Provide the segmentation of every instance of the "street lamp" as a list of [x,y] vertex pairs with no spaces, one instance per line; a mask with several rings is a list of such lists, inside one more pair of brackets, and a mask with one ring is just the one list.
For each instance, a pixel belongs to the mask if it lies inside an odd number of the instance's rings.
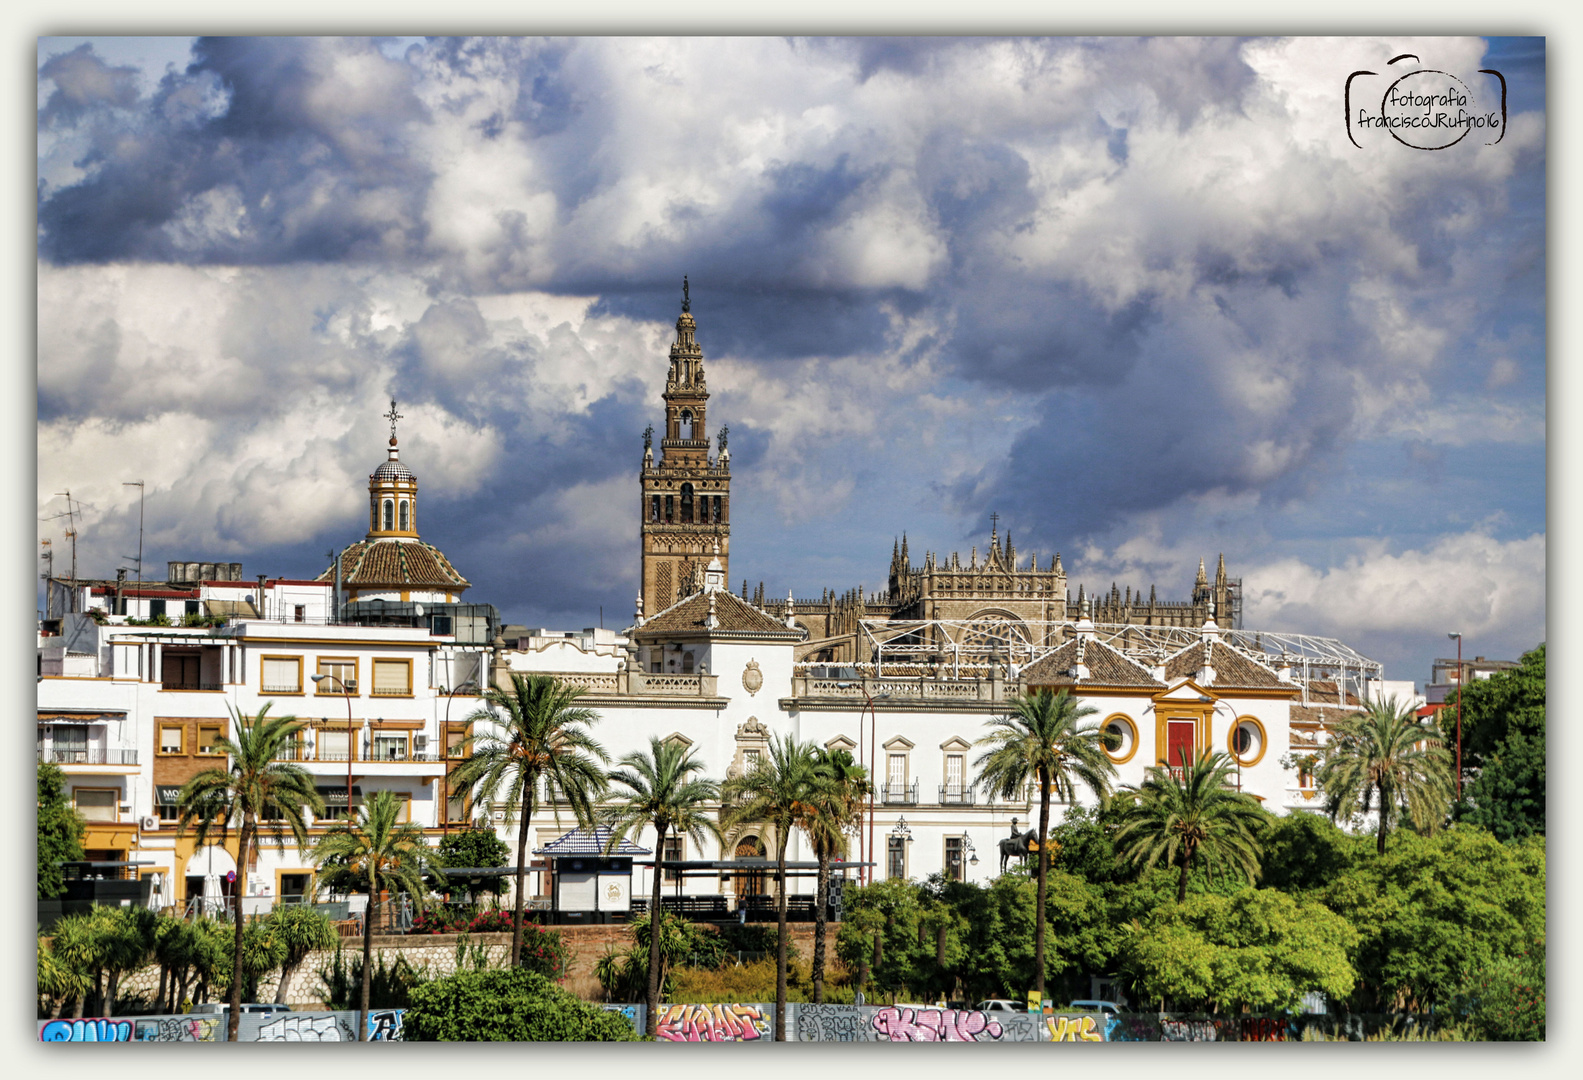
[[[866,700],[866,707],[870,714],[870,791],[869,796],[867,841],[866,848],[862,841],[862,833],[860,828],[860,850],[864,862],[874,862],[873,828],[874,824],[874,792],[878,775],[877,762],[877,750],[874,744],[877,739],[877,715],[874,703],[875,697],[870,695],[863,683],[836,683],[839,689],[849,689],[856,685]],[[862,873],[865,884],[870,881],[871,867],[863,866]],[[862,724],[862,714],[860,711],[859,739],[860,765],[862,754],[861,730]],[[881,691],[878,698],[890,698],[890,691]]]
[[1459,631],[1447,634],[1449,639],[1455,639],[1457,643],[1457,714],[1456,737],[1456,779],[1455,788],[1457,801],[1461,802],[1462,774],[1462,741],[1461,730],[1463,689],[1465,685],[1462,658],[1462,635]]
[[350,683],[344,682],[337,676],[320,673],[310,677],[315,684],[322,684],[325,680],[329,680],[340,686],[342,695],[346,703],[348,719],[347,732],[347,765],[346,806],[348,823],[352,818],[353,796],[352,792],[353,784],[352,765],[355,755],[355,746],[352,730],[352,719],[350,695],[356,691],[357,680],[353,679]]

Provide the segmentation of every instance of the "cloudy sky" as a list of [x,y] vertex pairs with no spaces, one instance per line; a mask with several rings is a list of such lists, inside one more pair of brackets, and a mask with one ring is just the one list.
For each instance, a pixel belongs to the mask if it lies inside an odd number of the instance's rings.
[[[1025,557],[1060,552],[1073,585],[1137,587],[1184,599],[1201,556],[1244,578],[1245,627],[1335,635],[1420,685],[1456,629],[1471,653],[1512,658],[1545,637],[1545,112],[1543,42],[1531,39],[335,39],[43,38],[38,45],[38,516],[60,551],[64,489],[83,502],[80,571],[109,576],[138,542],[137,478],[147,481],[145,564],[153,574],[174,558],[243,561],[245,573],[311,577],[364,529],[367,475],[382,458],[389,398],[401,401],[403,458],[420,476],[421,528],[509,621],[567,629],[629,622],[637,586],[637,475],[644,427],[657,419],[682,274],[689,274],[716,427],[730,424],[734,487],[732,575],[780,595],[883,585],[893,538],[906,530],[913,553],[983,550],[995,511]],[[1505,74],[1509,123],[1499,144],[1482,133],[1431,153],[1342,124],[1346,75],[1418,67],[1403,52],[1489,92],[1488,67]]]

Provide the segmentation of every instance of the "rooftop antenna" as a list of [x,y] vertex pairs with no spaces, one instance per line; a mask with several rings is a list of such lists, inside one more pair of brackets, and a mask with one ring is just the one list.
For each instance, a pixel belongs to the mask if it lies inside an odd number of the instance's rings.
[[65,492],[55,494],[64,496],[67,500],[68,508],[64,514],[51,515],[50,521],[64,516],[68,518],[68,526],[65,530],[65,535],[71,542],[71,579],[74,589],[77,575],[76,548],[77,531],[75,522],[76,510],[68,488]]
[[45,616],[46,620],[53,618],[53,591],[50,587],[53,576],[53,562],[54,554],[51,539],[44,539],[40,542],[43,549],[42,558],[46,564],[46,568],[43,577],[46,587],[46,598]]
[[[141,584],[144,520],[145,482],[141,480],[129,482],[123,482],[122,486],[137,486],[140,490],[139,543],[136,559],[137,565],[137,582],[139,599],[142,597]],[[131,556],[121,556],[126,559]]]

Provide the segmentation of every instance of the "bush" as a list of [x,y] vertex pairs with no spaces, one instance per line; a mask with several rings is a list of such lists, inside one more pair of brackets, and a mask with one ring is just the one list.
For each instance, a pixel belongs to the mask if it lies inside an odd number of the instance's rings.
[[[369,1008],[407,1008],[415,990],[424,985],[428,974],[426,964],[422,969],[416,968],[400,955],[387,966],[383,950],[375,953],[371,974]],[[334,1011],[360,1008],[363,963],[360,952],[347,953],[338,945],[330,965],[319,970],[324,999]]]
[[403,1022],[406,1041],[589,1041],[612,1042],[642,1041],[624,1016],[584,1003],[539,973],[516,969],[464,973],[432,981],[414,991]]
[[1490,1041],[1546,1041],[1546,962],[1543,943],[1518,956],[1500,956],[1483,965],[1467,976],[1456,1009],[1466,1015],[1468,1024],[1480,1039]]

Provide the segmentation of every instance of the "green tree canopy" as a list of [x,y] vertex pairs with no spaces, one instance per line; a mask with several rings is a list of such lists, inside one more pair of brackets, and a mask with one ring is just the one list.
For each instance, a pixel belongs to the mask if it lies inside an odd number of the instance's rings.
[[640,1040],[629,1021],[622,1015],[587,1004],[538,973],[509,968],[459,974],[435,980],[412,991],[411,1001],[403,1020],[403,1036],[408,1041],[482,1042],[486,1041],[627,1042]]
[[1259,877],[1260,839],[1269,817],[1252,797],[1232,789],[1228,780],[1235,767],[1227,754],[1204,752],[1196,762],[1184,762],[1176,768],[1150,767],[1143,786],[1125,788],[1118,798],[1120,825],[1113,837],[1125,860],[1147,871],[1163,858],[1167,865],[1179,866],[1178,904],[1186,900],[1189,874],[1201,856],[1211,876],[1231,870],[1251,883]]
[[[1490,678],[1473,680],[1461,690],[1464,768],[1479,768],[1514,731],[1543,738],[1545,730],[1546,677],[1546,645],[1542,643],[1521,657],[1518,667],[1497,673]],[[1457,693],[1448,698],[1446,708],[1440,713],[1441,729],[1451,737],[1455,730]]]
[[1461,814],[1463,820],[1487,829],[1499,839],[1505,841],[1546,833],[1546,739],[1542,729],[1537,735],[1514,730],[1486,757],[1478,776],[1465,791],[1468,801]]
[[1441,734],[1432,723],[1419,723],[1412,708],[1393,699],[1369,702],[1366,712],[1339,722],[1323,753],[1316,780],[1325,797],[1325,809],[1332,819],[1377,813],[1377,852],[1384,855],[1392,823],[1404,813],[1416,829],[1433,832],[1445,819],[1454,795],[1453,758],[1441,742]]
[[42,762],[37,764],[37,898],[50,900],[65,893],[64,879],[60,864],[67,861],[78,861],[84,857],[83,842],[86,824],[67,798],[64,773],[57,765]]
[[1167,1000],[1182,1009],[1232,1012],[1243,1006],[1255,1011],[1292,1011],[1307,991],[1318,990],[1340,1000],[1352,991],[1356,976],[1348,957],[1359,937],[1354,927],[1315,900],[1298,899],[1275,890],[1245,888],[1232,896],[1198,895],[1180,904],[1159,906],[1134,929],[1121,949],[1121,966],[1143,1001]]
[[495,868],[507,866],[510,858],[510,847],[490,828],[469,827],[450,832],[443,836],[436,846],[430,863],[431,871],[428,881],[432,889],[439,894],[456,893],[470,889],[474,894],[485,893],[498,896],[505,889],[505,878],[501,876],[483,878],[475,885],[449,878],[440,872],[447,868]]

